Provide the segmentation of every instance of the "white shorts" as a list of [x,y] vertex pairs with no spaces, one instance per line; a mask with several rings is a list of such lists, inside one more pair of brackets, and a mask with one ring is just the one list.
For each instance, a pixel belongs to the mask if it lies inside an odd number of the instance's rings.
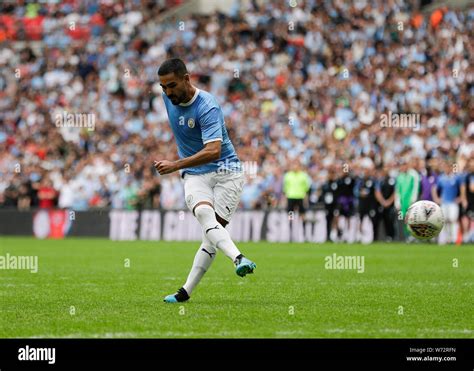
[[184,183],[185,201],[188,208],[192,213],[194,208],[199,202],[206,201],[212,204],[217,215],[229,222],[232,216],[235,212],[239,204],[244,184],[244,176],[243,172],[230,172],[213,172],[202,174],[194,175],[187,173],[184,174]]
[[445,204],[441,204],[441,209],[443,213],[446,220],[447,221],[453,223],[453,222],[457,222],[459,217],[459,205],[456,203],[443,203]]

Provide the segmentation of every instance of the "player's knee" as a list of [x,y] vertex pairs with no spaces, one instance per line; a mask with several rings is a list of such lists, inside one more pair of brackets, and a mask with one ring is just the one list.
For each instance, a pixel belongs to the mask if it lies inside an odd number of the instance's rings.
[[199,207],[203,206],[207,206],[213,209],[213,207],[211,203],[207,201],[203,201],[199,202],[193,207],[192,212],[196,217],[196,211]]
[[195,207],[194,212],[194,214],[196,218],[197,218],[201,225],[206,225],[215,221],[215,214],[214,210],[210,205],[206,204],[199,204]]

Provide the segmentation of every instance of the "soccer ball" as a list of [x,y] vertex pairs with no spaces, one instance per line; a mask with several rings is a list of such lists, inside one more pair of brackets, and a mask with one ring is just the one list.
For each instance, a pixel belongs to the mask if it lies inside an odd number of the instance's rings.
[[408,209],[405,216],[405,222],[411,234],[416,238],[422,240],[428,240],[438,236],[444,225],[444,216],[440,207],[435,203],[431,201],[418,201],[411,205]]

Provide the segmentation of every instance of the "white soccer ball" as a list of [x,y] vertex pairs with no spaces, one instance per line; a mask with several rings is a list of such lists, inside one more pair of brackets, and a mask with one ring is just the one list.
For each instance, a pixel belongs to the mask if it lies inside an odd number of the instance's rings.
[[431,201],[418,201],[411,205],[408,209],[405,216],[405,222],[411,234],[416,238],[422,240],[428,240],[438,236],[442,229],[445,221],[443,213],[439,205]]

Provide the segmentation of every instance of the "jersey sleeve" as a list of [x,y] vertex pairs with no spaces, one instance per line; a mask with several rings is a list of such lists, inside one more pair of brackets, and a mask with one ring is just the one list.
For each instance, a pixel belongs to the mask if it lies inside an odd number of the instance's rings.
[[218,140],[222,141],[223,137],[222,129],[223,125],[223,120],[222,116],[218,107],[214,106],[210,106],[203,109],[199,117],[199,121],[201,128],[203,145]]

